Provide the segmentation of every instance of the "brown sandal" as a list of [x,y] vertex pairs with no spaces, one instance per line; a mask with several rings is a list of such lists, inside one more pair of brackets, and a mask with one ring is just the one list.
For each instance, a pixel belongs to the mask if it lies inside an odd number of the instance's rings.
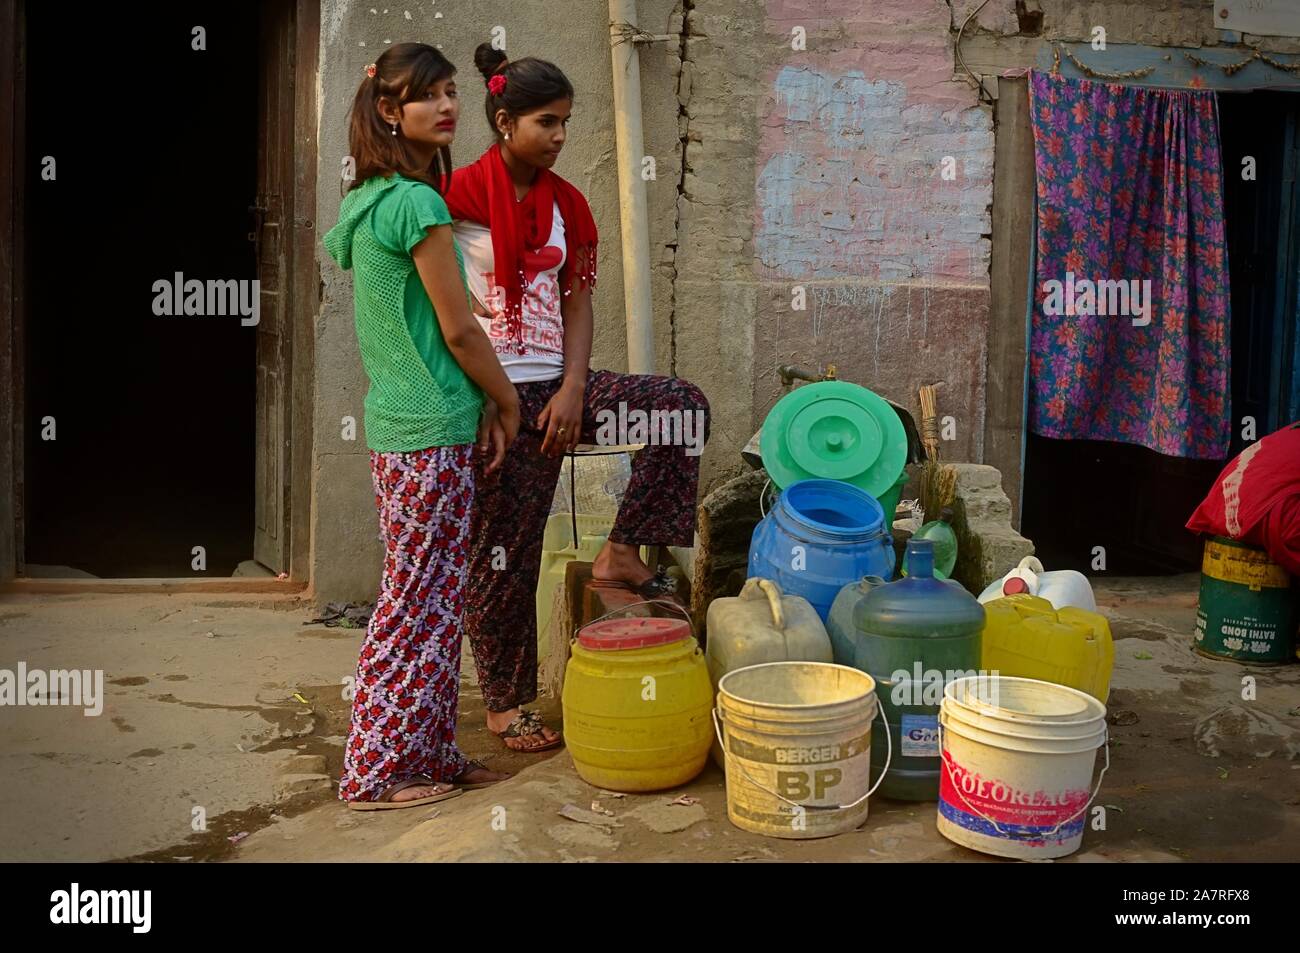
[[446,782],[436,782],[426,776],[418,776],[391,785],[374,801],[348,801],[349,810],[363,811],[396,810],[423,806],[456,797],[463,793],[462,789],[454,788],[426,797],[394,802],[392,796],[402,790],[417,786],[437,786]]
[[481,769],[487,771],[491,770],[483,762],[471,759],[467,761],[466,766],[451,783],[455,784],[461,791],[478,790],[493,786],[509,779],[511,775],[505,772],[498,772],[505,774],[505,777],[496,780],[468,783],[457,780],[475,769]]
[[[541,734],[541,730],[546,727],[540,716],[536,711],[521,708],[520,713],[502,730],[494,733],[504,742],[506,738],[524,737]],[[540,745],[516,748],[506,745],[508,750],[524,753],[536,753],[554,749],[562,744],[562,739],[558,734],[557,737]]]
[[677,581],[660,566],[653,575],[637,586],[623,581],[599,579],[593,576],[593,581],[605,585],[626,589],[636,593],[649,602],[668,598],[680,605],[680,600],[677,594]]

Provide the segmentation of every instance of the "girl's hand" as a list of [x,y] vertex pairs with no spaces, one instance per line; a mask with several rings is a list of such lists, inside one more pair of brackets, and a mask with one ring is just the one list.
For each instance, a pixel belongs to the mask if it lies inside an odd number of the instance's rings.
[[498,406],[498,420],[503,430],[507,446],[514,441],[518,434],[521,424],[521,410],[517,395],[512,385],[511,390],[512,401]]
[[498,468],[504,457],[504,433],[500,424],[497,404],[489,398],[485,398],[478,430],[477,444],[480,454],[487,455],[491,449],[491,456],[485,468],[485,473],[491,473]]
[[504,459],[507,448],[513,441],[519,429],[519,410],[517,402],[510,406],[503,412],[494,401],[486,398],[479,427],[478,442],[480,452],[486,454],[491,450],[492,456],[485,468],[485,473],[491,473],[498,469]]
[[557,457],[574,449],[580,443],[584,398],[583,388],[563,384],[537,417],[537,427],[545,432],[540,452],[552,457]]

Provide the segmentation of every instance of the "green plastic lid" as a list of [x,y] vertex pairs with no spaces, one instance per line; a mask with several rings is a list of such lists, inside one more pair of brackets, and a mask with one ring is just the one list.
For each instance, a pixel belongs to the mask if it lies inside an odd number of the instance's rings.
[[774,484],[781,489],[801,480],[815,478],[840,480],[852,484],[878,499],[897,484],[907,458],[907,435],[896,411],[882,398],[862,386],[845,381],[826,381],[801,385],[776,403],[762,424],[760,447],[763,463]]

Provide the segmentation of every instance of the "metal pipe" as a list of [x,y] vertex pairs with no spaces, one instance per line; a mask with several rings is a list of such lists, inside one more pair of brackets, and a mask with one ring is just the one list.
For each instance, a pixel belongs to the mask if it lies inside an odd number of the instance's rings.
[[655,362],[647,204],[645,186],[641,173],[644,150],[639,62],[636,44],[628,34],[636,31],[636,0],[609,0],[613,85],[613,98],[620,201],[623,276],[628,348],[628,372],[636,374],[654,373]]
[[832,381],[837,379],[837,368],[835,364],[828,364],[824,372],[810,371],[796,365],[780,365],[777,370],[784,387],[790,388],[795,380],[810,382]]

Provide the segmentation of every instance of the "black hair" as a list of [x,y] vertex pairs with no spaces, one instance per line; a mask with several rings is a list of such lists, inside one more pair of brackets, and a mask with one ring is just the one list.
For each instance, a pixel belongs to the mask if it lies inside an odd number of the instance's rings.
[[496,113],[503,109],[512,119],[534,111],[557,99],[574,99],[574,88],[563,72],[552,63],[532,57],[508,61],[505,52],[487,43],[478,45],[474,55],[475,65],[488,84],[494,76],[505,76],[506,82],[503,91],[494,95],[489,87],[485,101],[485,112],[490,128],[499,136],[495,120]]

